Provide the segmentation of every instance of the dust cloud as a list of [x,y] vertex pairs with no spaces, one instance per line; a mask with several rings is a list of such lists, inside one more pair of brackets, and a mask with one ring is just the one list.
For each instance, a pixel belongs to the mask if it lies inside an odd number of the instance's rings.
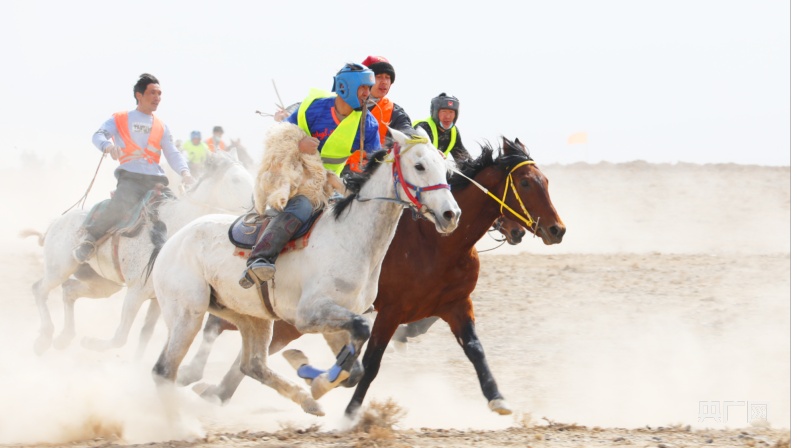
[[[636,161],[629,164],[563,165],[541,166],[550,181],[551,196],[568,228],[563,244],[549,247],[528,236],[521,245],[483,253],[481,278],[473,297],[479,334],[498,386],[515,411],[515,418],[491,414],[477,384],[475,372],[444,323],[437,323],[425,337],[411,341],[406,352],[388,352],[366,401],[392,398],[407,411],[401,427],[499,429],[515,425],[523,418],[615,427],[680,424],[713,427],[750,425],[750,406],[765,403],[767,423],[780,428],[789,426],[790,168],[726,165],[653,165]],[[26,227],[41,231],[85,192],[98,160],[86,158],[1,172],[0,181],[4,203],[12,216],[0,223],[2,295],[0,338],[5,360],[0,366],[0,444],[62,443],[100,438],[131,444],[200,437],[209,432],[267,431],[318,424],[328,430],[350,427],[342,415],[352,389],[335,389],[320,401],[328,416],[318,418],[302,413],[298,406],[247,377],[229,404],[222,407],[199,399],[188,387],[159,394],[150,372],[166,338],[165,326],[160,322],[142,360],[134,357],[144,312],[137,318],[125,348],[97,353],[80,347],[82,337],[111,338],[120,318],[123,293],[101,300],[80,299],[76,305],[77,337],[67,349],[32,353],[40,321],[30,288],[42,273],[42,251],[34,238],[21,239],[16,235]],[[235,332],[221,335],[205,373],[209,383],[218,381],[235,358],[241,340]],[[330,366],[335,359],[320,337],[312,334],[290,345],[305,351],[318,366]],[[105,161],[86,206],[104,198],[113,187],[112,165]],[[47,302],[58,334],[64,321],[58,288]],[[698,422],[702,402],[718,402],[726,414]],[[279,373],[295,378],[279,354],[269,361]],[[485,239],[477,246],[482,249],[496,245]]]

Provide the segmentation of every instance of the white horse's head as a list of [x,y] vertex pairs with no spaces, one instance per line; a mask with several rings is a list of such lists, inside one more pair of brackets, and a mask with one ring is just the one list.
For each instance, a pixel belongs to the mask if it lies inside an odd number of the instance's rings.
[[409,136],[400,131],[389,128],[392,137],[395,143],[394,147],[390,149],[391,157],[397,159],[397,165],[393,167],[397,191],[400,199],[412,203],[420,211],[425,218],[434,223],[438,232],[445,234],[449,234],[455,230],[458,224],[461,211],[450,191],[446,176],[448,171],[444,158],[441,152],[430,143],[430,139],[425,134]]
[[205,170],[194,186],[190,187],[186,194],[193,201],[207,206],[216,209],[216,212],[242,213],[252,207],[252,194],[254,186],[254,180],[252,176],[238,161],[235,157],[222,152],[216,152],[209,155],[205,165]]

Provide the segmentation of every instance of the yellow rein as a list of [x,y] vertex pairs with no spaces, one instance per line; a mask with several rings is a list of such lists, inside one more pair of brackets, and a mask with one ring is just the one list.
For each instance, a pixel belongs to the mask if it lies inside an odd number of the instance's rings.
[[[475,185],[482,191],[495,200],[501,205],[500,212],[502,215],[504,207],[505,208],[523,222],[528,228],[533,229],[534,221],[527,210],[517,191],[511,176],[512,173],[519,168],[526,165],[535,164],[534,161],[529,160],[520,163],[511,170],[507,176],[503,197],[501,200],[484,187],[474,180],[463,174],[457,169],[452,170],[467,179]],[[508,190],[510,186],[525,215],[525,217],[521,215],[510,207],[505,201]]]

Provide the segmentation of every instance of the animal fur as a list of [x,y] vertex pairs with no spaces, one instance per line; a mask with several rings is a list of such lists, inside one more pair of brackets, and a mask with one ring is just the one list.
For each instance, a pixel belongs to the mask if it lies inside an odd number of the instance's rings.
[[316,209],[322,208],[334,191],[343,192],[343,184],[335,173],[325,169],[318,153],[312,155],[300,153],[298,147],[300,141],[308,135],[297,126],[290,123],[278,123],[266,134],[265,148],[255,183],[255,210],[262,215],[268,206],[277,210],[283,210],[289,199],[297,195],[303,195],[308,198]]

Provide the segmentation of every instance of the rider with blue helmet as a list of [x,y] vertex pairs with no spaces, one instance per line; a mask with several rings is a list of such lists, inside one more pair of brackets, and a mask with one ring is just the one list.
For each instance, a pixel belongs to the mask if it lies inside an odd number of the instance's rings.
[[[299,143],[299,151],[307,153],[319,152],[326,168],[340,175],[350,154],[361,149],[360,133],[364,133],[362,148],[367,155],[381,149],[377,121],[369,111],[363,107],[375,82],[374,72],[361,64],[348,63],[334,76],[333,93],[317,89],[311,89],[310,93],[301,104],[285,121],[298,125],[308,136]],[[242,287],[247,288],[270,280],[274,275],[277,255],[291,238],[310,218],[314,210],[310,200],[301,194],[291,197],[284,209],[272,219],[253,248],[247,263],[247,267],[239,282]]]

